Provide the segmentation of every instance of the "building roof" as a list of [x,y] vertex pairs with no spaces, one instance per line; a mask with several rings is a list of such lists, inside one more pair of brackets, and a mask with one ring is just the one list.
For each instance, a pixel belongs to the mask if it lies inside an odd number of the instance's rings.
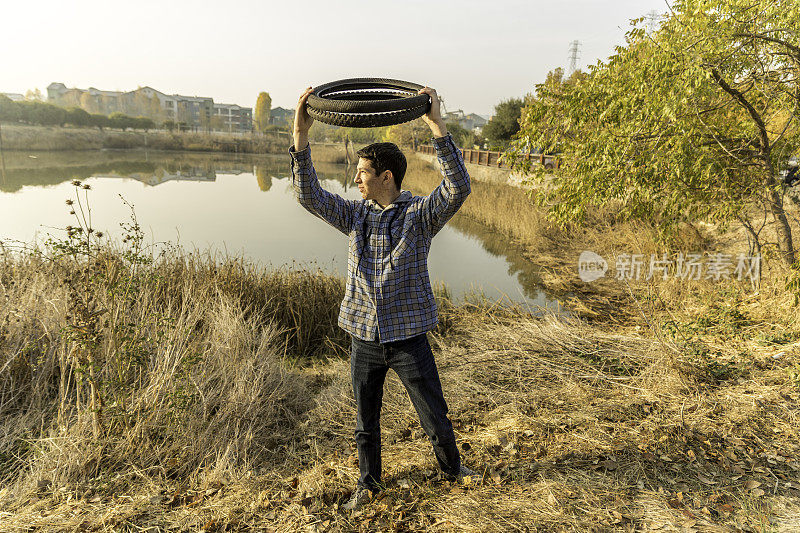
[[20,101],[24,100],[24,96],[23,94],[15,93],[0,93],[2,95],[7,97],[13,101]]
[[251,108],[240,106],[236,104],[235,104],[214,103],[214,108],[232,109],[235,110],[250,110]]

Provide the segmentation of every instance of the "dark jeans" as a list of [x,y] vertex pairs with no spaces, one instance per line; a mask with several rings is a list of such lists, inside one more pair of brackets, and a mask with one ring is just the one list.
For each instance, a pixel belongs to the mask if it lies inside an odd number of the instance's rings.
[[445,473],[455,475],[459,472],[461,464],[452,425],[447,416],[448,408],[444,399],[437,369],[427,337],[423,334],[409,339],[384,344],[352,338],[351,357],[351,375],[357,410],[355,437],[358,449],[360,474],[359,485],[380,490],[381,465],[380,412],[382,403],[384,380],[390,367],[396,372],[406,389],[420,419],[422,427],[431,441],[438,464]]

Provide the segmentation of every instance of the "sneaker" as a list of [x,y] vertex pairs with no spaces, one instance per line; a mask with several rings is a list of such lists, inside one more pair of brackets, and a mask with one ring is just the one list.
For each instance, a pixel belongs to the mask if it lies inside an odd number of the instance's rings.
[[479,484],[482,480],[482,475],[463,465],[461,465],[459,473],[454,477],[457,481],[463,484]]
[[346,510],[351,511],[358,509],[371,500],[372,494],[371,490],[362,486],[358,486],[348,502],[342,505],[342,508]]

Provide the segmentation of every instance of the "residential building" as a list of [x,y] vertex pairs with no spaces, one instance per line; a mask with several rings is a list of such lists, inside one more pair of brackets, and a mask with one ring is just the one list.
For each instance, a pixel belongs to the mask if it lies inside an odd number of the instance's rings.
[[447,113],[444,118],[446,122],[454,122],[469,131],[477,129],[480,129],[488,123],[488,120],[481,116],[473,113],[469,114],[465,114],[463,110],[460,109],[455,111]]
[[272,125],[286,126],[290,120],[293,120],[294,114],[296,112],[292,109],[288,109],[280,107],[272,108],[270,112],[270,118],[269,123]]
[[0,95],[2,95],[8,98],[13,101],[22,101],[24,100],[24,96],[23,94],[15,93],[0,93]]
[[143,116],[151,119],[158,123],[173,121],[186,128],[197,130],[207,130],[213,127],[212,118],[218,114],[223,117],[224,125],[221,129],[225,131],[250,131],[252,127],[252,109],[230,104],[219,104],[221,110],[218,113],[212,97],[187,96],[178,94],[168,95],[146,85],[129,92],[105,91],[94,88],[85,89],[68,88],[62,83],[52,83],[47,87],[48,101],[57,105],[81,107],[88,112],[108,115],[115,112],[119,112],[132,116]]
[[213,120],[215,128],[222,124],[223,131],[234,132],[251,132],[253,125],[252,108],[241,107],[235,104],[213,104],[213,118],[219,120]]

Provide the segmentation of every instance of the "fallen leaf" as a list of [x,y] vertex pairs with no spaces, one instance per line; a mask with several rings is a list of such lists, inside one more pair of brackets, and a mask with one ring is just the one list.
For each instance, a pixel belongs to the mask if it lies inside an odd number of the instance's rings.
[[744,483],[744,488],[748,490],[751,490],[756,488],[760,486],[762,484],[761,483],[755,480],[750,479]]
[[734,510],[731,504],[723,504],[717,505],[717,510],[722,514],[732,514]]
[[751,495],[755,497],[760,497],[764,495],[765,493],[765,491],[759,488],[756,488],[751,491]]
[[493,469],[490,472],[490,477],[494,483],[499,484],[501,483],[501,477],[500,473]]
[[712,480],[701,474],[698,474],[698,479],[703,483],[707,485],[710,485],[717,484],[717,482]]

